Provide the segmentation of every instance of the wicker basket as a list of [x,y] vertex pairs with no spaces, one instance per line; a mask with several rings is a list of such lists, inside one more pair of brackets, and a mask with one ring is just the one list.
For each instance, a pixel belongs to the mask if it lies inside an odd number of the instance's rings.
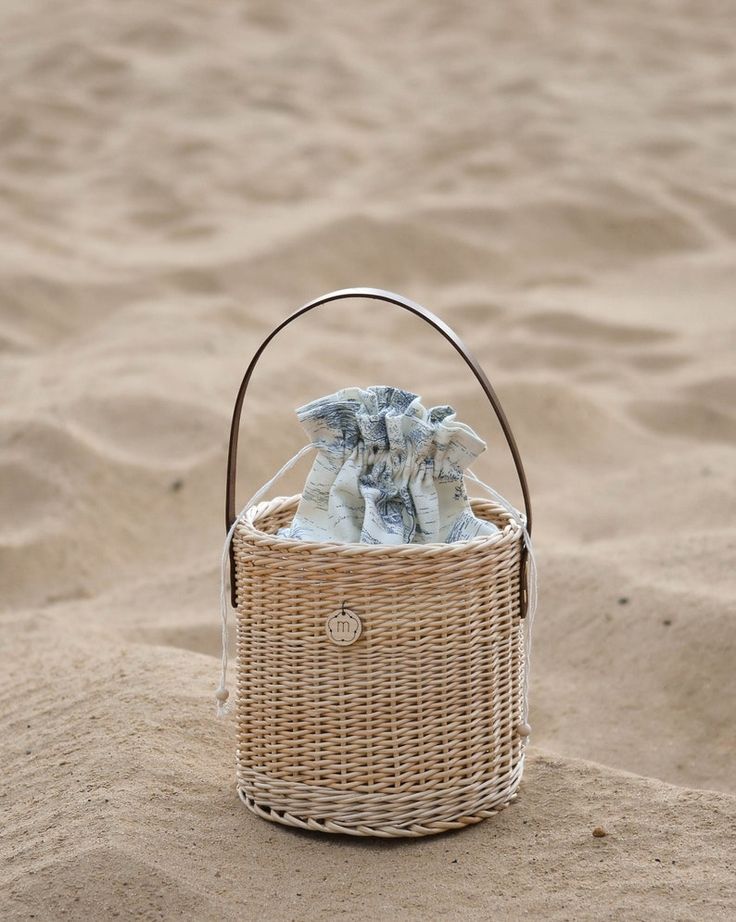
[[[370,836],[420,836],[465,826],[495,814],[513,800],[521,778],[527,736],[525,688],[526,541],[530,530],[528,490],[517,448],[497,398],[481,369],[449,328],[420,306],[391,293],[373,289],[347,289],[310,302],[276,328],[256,353],[243,381],[233,416],[228,474],[227,525],[233,536],[230,551],[233,604],[237,611],[237,786],[244,803],[260,817],[305,829]],[[260,354],[277,331],[301,314],[327,302],[358,295],[388,301],[421,316],[451,342],[475,374],[496,411],[514,456],[525,500],[526,519],[491,501],[472,499],[473,514],[498,524],[501,532],[457,543],[395,546],[304,542],[274,537],[294,516],[299,496],[261,502],[235,517],[235,477],[238,428],[245,390]]]

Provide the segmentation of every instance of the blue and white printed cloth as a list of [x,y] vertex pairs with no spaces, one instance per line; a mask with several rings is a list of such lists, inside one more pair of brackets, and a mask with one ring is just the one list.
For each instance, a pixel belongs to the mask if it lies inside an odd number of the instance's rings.
[[416,394],[391,386],[373,386],[366,389],[351,386],[297,408],[297,416],[318,451],[291,525],[278,530],[280,536],[307,541],[384,544],[455,542],[498,532],[496,525],[473,516],[463,482],[464,471],[487,446],[471,428],[456,420],[452,406],[425,408]]

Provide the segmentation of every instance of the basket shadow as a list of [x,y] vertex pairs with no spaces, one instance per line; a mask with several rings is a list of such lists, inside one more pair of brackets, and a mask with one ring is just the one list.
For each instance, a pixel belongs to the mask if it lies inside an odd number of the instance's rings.
[[361,850],[379,849],[390,850],[398,850],[418,845],[422,843],[426,844],[427,840],[442,840],[451,841],[463,833],[467,833],[467,827],[450,830],[430,835],[410,836],[397,836],[387,837],[367,835],[363,836],[325,831],[307,830],[275,823],[274,827],[281,833],[287,836],[314,843],[329,842]]

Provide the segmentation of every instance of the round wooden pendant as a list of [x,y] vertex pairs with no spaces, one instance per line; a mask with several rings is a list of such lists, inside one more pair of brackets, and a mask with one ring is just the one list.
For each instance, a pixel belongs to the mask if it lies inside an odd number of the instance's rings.
[[329,616],[326,623],[326,634],[332,642],[341,646],[348,646],[358,640],[362,632],[362,621],[354,611],[346,608],[343,603],[342,608]]

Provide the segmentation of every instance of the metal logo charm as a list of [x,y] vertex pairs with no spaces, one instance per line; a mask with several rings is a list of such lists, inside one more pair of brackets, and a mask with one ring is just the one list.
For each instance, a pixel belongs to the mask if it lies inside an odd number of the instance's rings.
[[326,633],[330,640],[337,645],[348,646],[358,640],[362,632],[362,622],[358,615],[351,610],[346,608],[344,602],[341,609],[329,616],[326,623]]

